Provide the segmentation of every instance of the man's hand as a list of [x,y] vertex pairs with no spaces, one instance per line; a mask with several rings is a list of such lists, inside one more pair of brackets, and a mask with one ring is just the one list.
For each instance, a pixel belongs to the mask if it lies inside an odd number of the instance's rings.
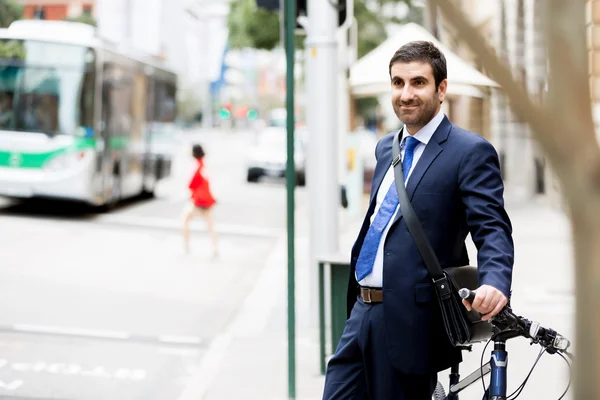
[[483,315],[482,320],[487,321],[499,313],[508,302],[508,300],[504,294],[494,287],[487,285],[482,285],[477,289],[475,298],[470,305],[466,300],[463,300],[463,304],[469,312],[473,309]]

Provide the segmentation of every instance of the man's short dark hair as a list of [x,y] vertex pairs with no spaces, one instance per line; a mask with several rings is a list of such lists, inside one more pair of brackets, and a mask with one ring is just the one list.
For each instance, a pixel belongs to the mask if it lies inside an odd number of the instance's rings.
[[446,60],[443,54],[432,42],[426,41],[412,41],[400,47],[394,54],[390,61],[389,68],[390,78],[392,65],[399,62],[405,63],[416,62],[425,62],[431,65],[435,82],[437,88],[443,80],[447,78],[447,73]]
[[203,157],[204,157],[205,153],[201,145],[197,144],[192,146],[192,154],[194,158],[199,159]]

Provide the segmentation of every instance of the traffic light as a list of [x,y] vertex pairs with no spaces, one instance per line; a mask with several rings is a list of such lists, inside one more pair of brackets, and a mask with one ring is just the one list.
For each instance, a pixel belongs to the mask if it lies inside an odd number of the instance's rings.
[[226,120],[230,119],[232,114],[233,106],[231,103],[227,103],[223,104],[219,111],[219,118],[222,120]]
[[[338,26],[340,26],[346,21],[347,13],[346,0],[328,0],[332,7],[337,7],[338,11]],[[283,3],[286,0],[260,0],[256,0],[258,6],[270,10],[275,11],[279,11],[279,5],[280,1]],[[307,16],[307,0],[296,0],[296,19],[300,16]],[[318,0],[321,1],[328,1],[326,0]]]
[[253,109],[249,109],[246,115],[246,118],[249,120],[253,121],[257,119],[258,118],[258,114],[257,110]]

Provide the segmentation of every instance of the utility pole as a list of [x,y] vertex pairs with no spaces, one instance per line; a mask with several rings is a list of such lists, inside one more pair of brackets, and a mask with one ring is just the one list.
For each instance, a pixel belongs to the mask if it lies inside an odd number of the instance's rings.
[[[203,58],[202,62],[203,68],[202,74],[201,91],[203,99],[202,112],[202,127],[205,129],[211,129],[213,125],[213,112],[212,101],[211,84],[209,74],[209,62],[208,62],[210,54],[209,49],[209,40],[203,40],[201,53]],[[210,38],[210,20],[207,16],[200,18],[201,28],[201,37],[206,38]]]
[[357,24],[353,14],[354,0],[345,0],[346,14],[346,19],[336,32],[338,44],[338,67],[337,71],[338,109],[338,168],[339,180],[347,186],[347,164],[348,136],[351,130],[350,117],[350,101],[351,103],[350,88],[348,83],[349,69],[356,60],[357,48]]
[[[309,131],[309,138],[307,164],[307,181],[310,205],[310,253],[311,258],[310,281],[315,284],[313,292],[317,293],[316,287],[318,258],[337,254],[339,252],[338,225],[338,216],[340,200],[340,188],[338,180],[338,99],[338,61],[336,32],[338,27],[338,11],[336,7],[337,1],[307,0],[308,24],[306,44],[307,86],[308,99],[307,104],[307,119]],[[319,309],[315,299],[315,303],[310,305],[313,310]]]
[[350,129],[350,101],[348,79],[348,52],[349,48],[348,43],[348,29],[340,29],[336,32],[338,43],[338,67],[336,72],[337,76],[338,106],[338,114],[337,129],[338,135],[337,139],[338,155],[338,178],[340,182],[346,184],[346,161],[347,139]]
[[296,400],[296,375],[295,368],[296,364],[295,353],[295,246],[295,190],[296,178],[295,174],[294,149],[295,141],[294,137],[295,117],[294,95],[295,91],[294,79],[295,53],[295,0],[286,0],[281,2],[283,6],[284,17],[281,22],[284,26],[284,38],[286,58],[286,104],[287,154],[286,177],[287,209],[287,246],[288,266],[287,270],[288,296],[287,306],[288,312],[288,395],[290,400]]

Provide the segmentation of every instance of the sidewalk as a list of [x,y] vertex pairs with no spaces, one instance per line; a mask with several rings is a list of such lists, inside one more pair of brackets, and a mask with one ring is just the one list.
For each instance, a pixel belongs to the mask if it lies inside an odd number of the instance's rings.
[[[287,350],[287,316],[286,239],[284,235],[278,242],[252,292],[228,330],[214,341],[193,376],[186,391],[178,400],[227,400],[232,399],[281,400],[288,399]],[[574,298],[569,223],[562,213],[537,200],[528,204],[514,204],[507,200],[507,208],[513,224],[515,245],[515,265],[513,281],[513,308],[520,314],[537,320],[574,340],[573,319]],[[308,239],[307,230],[298,226],[296,238],[296,400],[321,399],[324,377],[319,374],[319,348],[317,328],[311,326],[311,315],[318,311],[309,309]],[[523,394],[522,398],[558,398],[566,387],[567,381],[566,368],[558,357],[545,356],[534,372]],[[509,390],[517,387],[526,375],[539,351],[524,340],[509,345],[511,364],[509,375]],[[341,251],[348,253],[361,223],[360,217],[346,222],[340,240]],[[479,365],[482,347],[476,346],[473,352],[466,355],[462,371],[464,376]],[[460,395],[462,399],[481,399],[481,385],[477,384]],[[439,378],[447,387],[447,372],[441,372]],[[470,244],[471,264],[475,263],[474,247]]]

